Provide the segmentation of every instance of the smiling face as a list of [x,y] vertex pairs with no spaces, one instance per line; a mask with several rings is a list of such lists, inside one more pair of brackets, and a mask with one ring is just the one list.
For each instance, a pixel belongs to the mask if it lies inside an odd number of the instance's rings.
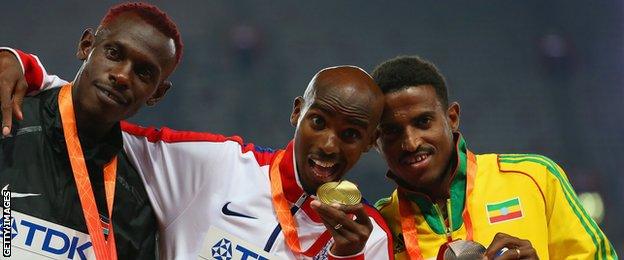
[[323,183],[340,180],[348,170],[352,168],[362,154],[369,149],[374,139],[374,131],[381,115],[383,104],[383,94],[368,75],[359,68],[349,67],[337,67],[321,71],[312,81],[306,91],[305,98],[300,97],[296,99],[291,119],[291,124],[296,125],[295,138],[295,158],[300,179],[305,189],[309,192],[313,192]]
[[384,111],[378,132],[377,147],[386,161],[392,173],[410,186],[410,188],[428,193],[433,190],[439,189],[447,173],[454,150],[453,132],[457,131],[459,126],[459,104],[451,103],[447,108],[439,100],[434,88],[428,85],[419,85],[405,88],[386,94]]
[[174,41],[135,14],[131,13],[124,13],[99,30],[96,37],[89,29],[84,33],[80,43],[77,57],[84,61],[75,81],[74,94],[76,98],[74,102],[86,114],[100,122],[109,123],[120,121],[133,115],[149,99],[159,100],[167,89],[163,82],[175,68],[176,62]]

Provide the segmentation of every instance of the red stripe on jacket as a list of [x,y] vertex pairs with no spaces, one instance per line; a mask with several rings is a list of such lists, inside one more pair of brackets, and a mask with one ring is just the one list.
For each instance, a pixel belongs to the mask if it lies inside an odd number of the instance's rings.
[[29,87],[27,93],[40,90],[43,83],[43,70],[38,61],[37,56],[23,52],[17,49],[12,49],[17,52],[22,63],[24,71],[24,75],[27,83]]
[[132,135],[146,137],[148,141],[153,143],[161,141],[167,143],[192,142],[220,142],[233,141],[238,143],[241,147],[241,152],[244,153],[251,151],[259,164],[261,166],[269,165],[274,154],[272,151],[261,151],[257,150],[254,144],[250,143],[245,144],[240,136],[231,136],[227,137],[222,135],[204,132],[184,131],[179,131],[164,127],[160,129],[152,127],[144,127],[130,123],[125,121],[121,121],[121,130]]

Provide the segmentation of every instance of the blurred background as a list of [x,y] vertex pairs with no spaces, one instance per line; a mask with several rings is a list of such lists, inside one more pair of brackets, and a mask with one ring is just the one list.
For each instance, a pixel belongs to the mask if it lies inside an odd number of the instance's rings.
[[[152,1],[172,16],[180,28],[186,48],[182,63],[172,77],[174,87],[159,105],[143,110],[130,121],[142,124],[241,136],[257,145],[280,148],[290,140],[294,130],[288,121],[294,98],[302,93],[311,77],[323,67],[351,63],[370,71],[380,62],[398,55],[418,55],[435,63],[447,78],[451,99],[461,103],[461,128],[470,148],[477,153],[538,153],[550,157],[563,167],[581,198],[613,243],[620,256],[624,254],[624,179],[623,175],[624,159],[624,1],[527,0],[522,1],[274,1],[229,0],[225,1]],[[3,1],[0,19],[0,45],[14,46],[37,54],[50,72],[72,80],[80,64],[75,57],[77,43],[85,27],[96,27],[107,9],[118,1],[60,1]],[[385,177],[386,168],[376,152],[370,151],[347,177],[359,183],[365,195],[371,202],[388,195],[394,187]]]

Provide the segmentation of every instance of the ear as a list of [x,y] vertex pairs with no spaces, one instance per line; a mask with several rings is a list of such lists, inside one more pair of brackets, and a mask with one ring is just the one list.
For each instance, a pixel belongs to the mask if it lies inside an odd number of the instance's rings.
[[153,95],[146,101],[146,105],[151,106],[155,105],[157,103],[164,97],[167,92],[172,86],[172,82],[170,81],[165,80],[159,85]]
[[376,127],[373,131],[372,137],[369,144],[368,143],[366,150],[365,148],[365,152],[367,152],[372,148],[376,148],[374,149],[378,150],[377,143],[377,141],[380,135],[380,131],[378,127]]
[[84,31],[79,43],[77,51],[76,56],[79,60],[83,61],[87,59],[89,55],[95,44],[95,36],[92,29],[90,28],[89,28]]
[[372,142],[372,146],[380,155],[381,153],[381,151],[379,145],[380,139],[379,139],[381,135],[381,130],[378,126],[375,130],[374,135],[373,144]]
[[303,108],[303,106],[305,102],[303,98],[303,97],[300,96],[295,98],[293,106],[293,110],[291,114],[290,121],[290,122],[293,127],[296,127],[300,116],[300,114]]
[[448,119],[452,130],[453,132],[457,132],[459,130],[460,118],[460,107],[458,103],[456,102],[452,102],[449,106],[447,112]]

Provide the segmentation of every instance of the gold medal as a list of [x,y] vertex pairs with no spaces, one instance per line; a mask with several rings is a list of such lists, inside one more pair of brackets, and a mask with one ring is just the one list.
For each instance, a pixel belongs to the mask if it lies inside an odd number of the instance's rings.
[[320,201],[325,204],[329,204],[336,203],[344,205],[355,205],[360,203],[362,197],[360,192],[355,184],[351,182],[347,181],[341,181],[339,182],[330,182],[322,184],[317,190],[317,195]]

